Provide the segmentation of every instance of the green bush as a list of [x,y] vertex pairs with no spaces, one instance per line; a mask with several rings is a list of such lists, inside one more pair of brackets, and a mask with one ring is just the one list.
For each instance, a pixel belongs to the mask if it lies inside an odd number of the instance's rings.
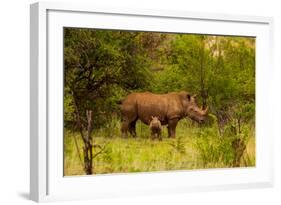
[[[208,168],[214,167],[221,167],[242,166],[240,165],[249,166],[253,166],[254,162],[253,158],[246,152],[245,153],[246,146],[248,142],[250,134],[249,133],[249,128],[245,127],[243,128],[241,133],[237,133],[234,126],[230,124],[225,127],[222,137],[220,136],[216,128],[212,127],[213,128],[204,128],[199,131],[198,132],[193,144],[199,155],[201,163],[202,163],[203,167]],[[243,162],[240,160],[243,155]]]
[[194,145],[199,154],[201,160],[204,167],[206,168],[211,167],[215,167],[212,165],[216,164],[215,168],[216,167],[220,167],[229,166],[232,162],[234,158],[234,156],[230,138],[219,137],[219,135],[216,129],[212,128],[206,128],[203,130],[198,132],[197,137],[194,142]]

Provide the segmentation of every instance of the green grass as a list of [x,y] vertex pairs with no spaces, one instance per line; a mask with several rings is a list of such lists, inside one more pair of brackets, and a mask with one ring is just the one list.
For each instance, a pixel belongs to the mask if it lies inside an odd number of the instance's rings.
[[[97,174],[112,173],[141,172],[145,172],[171,170],[184,170],[210,168],[224,168],[232,166],[233,152],[228,139],[218,137],[215,127],[207,128],[201,127],[187,120],[183,120],[178,124],[176,137],[175,139],[167,138],[167,131],[165,127],[163,130],[163,141],[151,140],[148,126],[145,125],[140,122],[137,123],[137,138],[127,137],[129,138],[122,138],[120,132],[120,123],[117,119],[113,119],[104,129],[94,130],[93,135],[94,143],[102,146],[106,144],[106,148],[103,153],[99,155],[94,159],[93,166],[93,173]],[[64,175],[84,175],[83,164],[79,157],[75,144],[75,137],[77,140],[80,154],[83,161],[82,150],[83,144],[80,136],[78,132],[72,132],[65,129],[64,146]],[[241,162],[241,166],[255,166],[255,139],[252,134],[248,139],[246,148]],[[100,148],[94,148],[94,153],[98,152]]]

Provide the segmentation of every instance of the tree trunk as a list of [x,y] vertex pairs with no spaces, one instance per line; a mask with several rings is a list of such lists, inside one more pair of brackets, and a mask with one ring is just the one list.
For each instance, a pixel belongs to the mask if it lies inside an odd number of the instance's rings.
[[93,158],[93,154],[92,150],[93,146],[92,139],[92,112],[91,110],[87,110],[86,112],[87,120],[87,132],[85,137],[85,141],[83,149],[84,153],[84,169],[87,175],[91,175],[92,174],[93,166],[93,162],[92,164]]
[[86,143],[88,144],[85,144],[83,148],[84,154],[84,168],[85,172],[87,175],[91,175],[92,173],[92,168],[93,170],[92,163],[92,145],[90,143]]
[[[93,167],[92,163],[93,161],[93,151],[92,128],[92,110],[86,110],[86,124],[84,120],[82,121],[79,108],[78,109],[77,102],[75,96],[76,95],[72,95],[74,96],[73,102],[74,100],[74,104],[76,115],[77,125],[78,125],[81,137],[83,141],[84,146],[83,146],[84,166],[84,170],[87,175],[91,175],[93,172],[92,173]],[[87,129],[84,128],[86,128],[84,124],[84,122],[86,125],[87,122]],[[86,130],[86,133],[83,132]]]
[[234,158],[232,166],[235,167],[240,167],[241,161],[241,159],[246,148],[246,146],[243,140],[239,138],[232,141],[232,146],[234,150]]

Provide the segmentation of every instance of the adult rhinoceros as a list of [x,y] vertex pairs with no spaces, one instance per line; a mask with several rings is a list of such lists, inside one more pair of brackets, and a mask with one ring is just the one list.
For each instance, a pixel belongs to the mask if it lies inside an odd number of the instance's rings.
[[136,136],[136,123],[139,118],[145,124],[149,125],[152,116],[157,116],[160,120],[162,125],[168,125],[168,137],[175,137],[175,132],[178,121],[186,117],[188,117],[195,121],[199,123],[203,122],[207,116],[207,108],[204,110],[200,109],[196,103],[195,97],[184,91],[180,92],[175,92],[164,94],[154,94],[149,92],[137,93],[131,93],[123,100],[121,105],[122,123],[121,131],[123,136],[127,136],[127,132],[129,131],[131,135]]

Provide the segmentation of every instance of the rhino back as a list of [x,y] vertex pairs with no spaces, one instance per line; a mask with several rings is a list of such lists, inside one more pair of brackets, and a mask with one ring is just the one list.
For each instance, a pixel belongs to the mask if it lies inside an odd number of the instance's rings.
[[137,110],[139,119],[146,124],[149,124],[152,116],[157,116],[159,117],[161,122],[165,123],[168,106],[168,100],[166,95],[156,94],[155,94],[147,92],[145,93],[138,93],[137,100]]
[[144,123],[149,124],[152,115],[153,116],[157,116],[159,117],[162,124],[167,124],[169,119],[176,118],[181,118],[182,114],[182,104],[180,99],[181,99],[178,93],[159,94],[147,93],[140,93],[137,98],[137,104],[138,116]]

